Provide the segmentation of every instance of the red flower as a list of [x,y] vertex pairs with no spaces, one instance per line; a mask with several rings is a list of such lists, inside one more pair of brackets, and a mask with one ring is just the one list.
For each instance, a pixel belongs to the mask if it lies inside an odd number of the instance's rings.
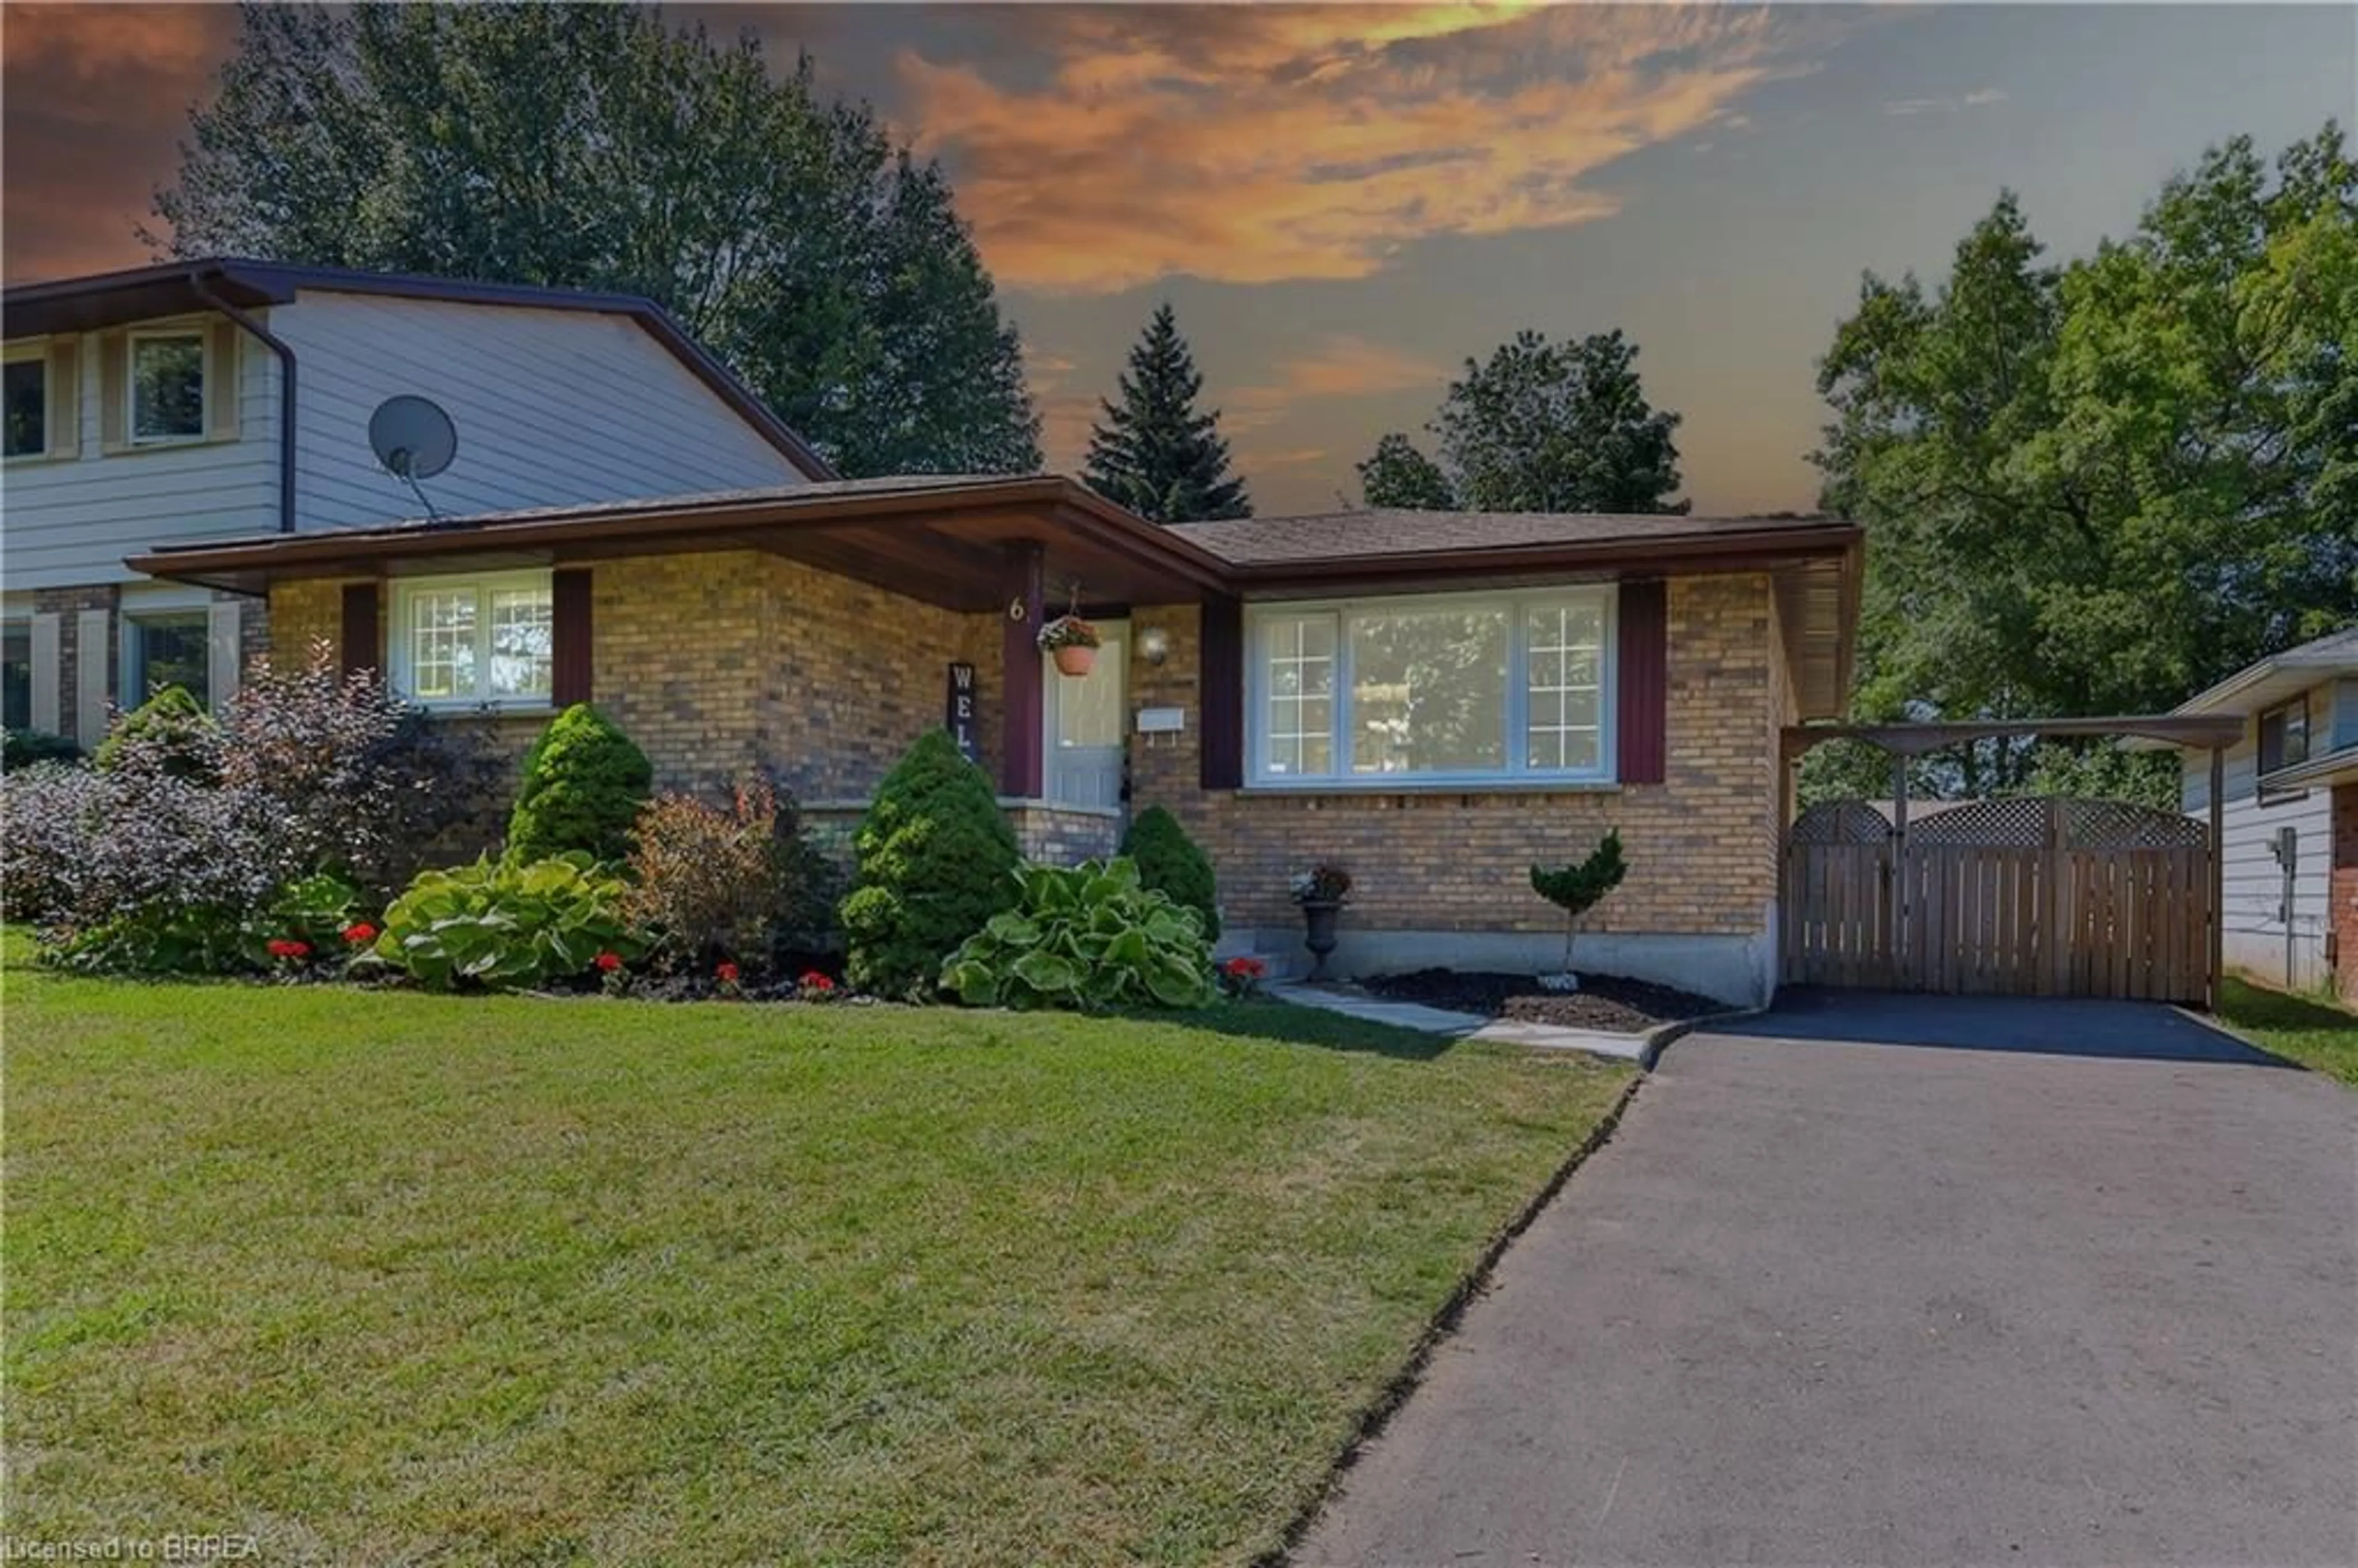
[[741,974],[739,966],[733,962],[724,961],[717,966],[715,972],[717,979],[724,984],[732,985],[738,983]]
[[308,956],[311,950],[309,945],[298,940],[282,938],[270,940],[266,945],[266,950],[273,957],[284,959],[300,959]]
[[377,927],[366,922],[356,922],[343,928],[341,935],[348,943],[356,946],[373,942],[378,935]]
[[835,988],[835,982],[823,972],[814,970],[805,973],[798,983],[801,989],[830,993]]
[[1224,972],[1233,978],[1245,978],[1259,979],[1266,975],[1267,966],[1262,959],[1249,956],[1238,956],[1228,960],[1223,967]]
[[622,968],[625,960],[618,954],[610,950],[599,952],[594,960],[595,967],[602,972],[611,974]]

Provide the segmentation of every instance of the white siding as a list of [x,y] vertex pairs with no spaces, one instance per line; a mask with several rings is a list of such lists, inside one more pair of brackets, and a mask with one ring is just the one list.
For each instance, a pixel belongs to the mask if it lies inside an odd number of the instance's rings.
[[447,514],[799,482],[793,464],[633,320],[619,316],[306,291],[273,322],[298,360],[297,510],[303,528],[348,526],[417,515],[420,508],[406,485],[377,467],[367,440],[367,420],[383,399],[404,393],[430,397],[451,416],[458,430],[458,455],[449,470],[423,485],[436,510]]
[[[2321,986],[2329,979],[2323,951],[2329,914],[2328,897],[2331,852],[2331,790],[2314,787],[2299,797],[2260,805],[2255,794],[2256,751],[2254,727],[2247,722],[2244,738],[2226,754],[2223,818],[2223,960],[2230,968],[2244,969],[2273,983],[2300,989]],[[2182,800],[2189,814],[2207,816],[2209,752],[2190,750],[2184,756]],[[2298,838],[2290,925],[2291,964],[2288,974],[2283,871],[2269,845],[2278,831],[2289,827]],[[2322,689],[2312,695],[2312,711],[2321,712],[2331,693]]]
[[106,453],[100,449],[101,386],[95,333],[81,337],[79,454],[68,460],[9,463],[0,475],[0,566],[10,590],[131,581],[122,557],[157,544],[268,533],[276,526],[276,362],[259,344],[241,336],[239,353],[240,437],[235,441]]

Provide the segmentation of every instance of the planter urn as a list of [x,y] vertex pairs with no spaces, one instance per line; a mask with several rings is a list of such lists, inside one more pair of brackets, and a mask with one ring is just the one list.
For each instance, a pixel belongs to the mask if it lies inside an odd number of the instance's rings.
[[1341,904],[1338,901],[1305,901],[1301,905],[1305,920],[1305,946],[1314,957],[1314,966],[1309,979],[1314,981],[1325,979],[1327,959],[1337,945],[1336,925]]
[[1052,656],[1060,675],[1076,677],[1087,676],[1092,668],[1097,654],[1097,648],[1077,644],[1067,644],[1054,648]]

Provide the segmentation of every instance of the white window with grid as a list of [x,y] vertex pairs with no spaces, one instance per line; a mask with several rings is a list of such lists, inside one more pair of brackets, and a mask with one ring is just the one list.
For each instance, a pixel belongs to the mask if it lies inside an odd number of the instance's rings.
[[1527,713],[1525,726],[1525,767],[1531,771],[1576,773],[1595,772],[1603,755],[1605,606],[1592,596],[1579,599],[1531,602],[1525,607]]
[[1271,775],[1292,778],[1321,776],[1332,772],[1336,651],[1336,619],[1332,614],[1312,613],[1272,618],[1263,624],[1266,667],[1265,730],[1261,769]]
[[395,686],[412,700],[426,707],[531,707],[547,704],[551,697],[553,668],[553,597],[550,574],[542,570],[477,578],[433,578],[404,581],[395,586],[389,653]]
[[1250,782],[1268,787],[1386,788],[1405,784],[1604,784],[1613,781],[1612,662],[1615,592],[1603,585],[1494,593],[1411,596],[1328,603],[1255,607],[1248,615]]

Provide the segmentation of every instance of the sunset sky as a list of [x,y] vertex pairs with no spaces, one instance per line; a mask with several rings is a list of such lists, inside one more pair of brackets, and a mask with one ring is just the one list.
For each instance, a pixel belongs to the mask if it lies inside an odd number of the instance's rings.
[[[1154,302],[1172,299],[1262,513],[1329,507],[1384,429],[1421,430],[1458,362],[1531,326],[1562,337],[1620,327],[1637,341],[1649,395],[1681,413],[1687,492],[1703,513],[1810,507],[1816,487],[1805,458],[1823,416],[1812,368],[1866,269],[1939,275],[1957,238],[2006,186],[2020,192],[2036,232],[2060,254],[2125,232],[2161,179],[2225,136],[2248,132],[2269,150],[2358,109],[2358,8],[2238,6],[1815,7],[1743,10],[1636,6],[686,6],[673,14],[759,32],[782,68],[806,47],[834,90],[872,101],[903,135],[944,161],[1025,343],[1052,466],[1076,469],[1091,416]],[[232,8],[5,5],[5,274],[15,282],[148,260],[132,231],[177,166],[176,141],[237,31]]]

